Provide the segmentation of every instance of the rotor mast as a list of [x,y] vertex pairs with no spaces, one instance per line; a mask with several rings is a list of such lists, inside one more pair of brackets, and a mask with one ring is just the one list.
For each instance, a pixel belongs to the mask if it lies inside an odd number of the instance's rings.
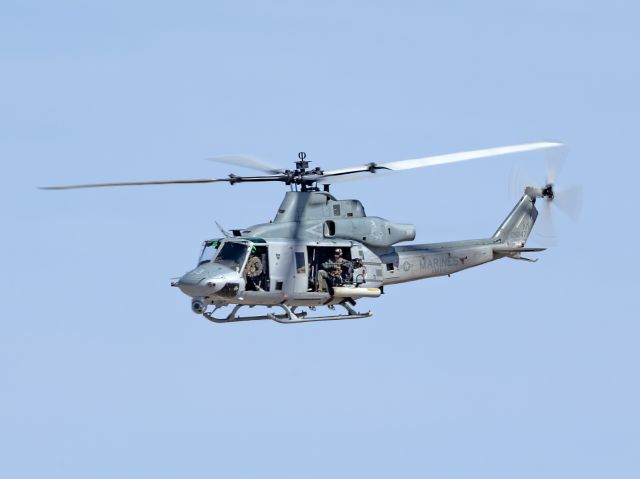
[[[295,162],[295,171],[290,171],[288,170],[284,173],[290,175],[291,181],[285,184],[290,184],[301,185],[301,192],[314,191],[319,191],[319,187],[315,186],[316,181],[305,178],[308,174],[313,176],[322,175],[322,170],[318,167],[308,171],[310,161],[306,160],[307,155],[304,151],[298,152],[298,161]],[[329,191],[327,184],[324,191]]]

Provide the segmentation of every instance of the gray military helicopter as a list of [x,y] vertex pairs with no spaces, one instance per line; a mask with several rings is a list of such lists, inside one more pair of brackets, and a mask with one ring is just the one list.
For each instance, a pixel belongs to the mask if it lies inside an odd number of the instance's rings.
[[[398,224],[379,217],[367,216],[360,200],[338,200],[329,191],[330,185],[341,181],[371,177],[387,173],[515,153],[563,148],[562,143],[538,142],[477,150],[378,164],[374,163],[335,170],[310,169],[305,153],[299,153],[295,169],[281,169],[251,157],[241,156],[218,157],[213,160],[259,170],[266,174],[258,176],[240,176],[232,174],[227,178],[111,183],[45,187],[52,190],[100,187],[167,184],[279,182],[290,186],[272,222],[227,231],[219,227],[224,237],[205,240],[196,267],[170,283],[192,298],[192,311],[216,323],[269,319],[285,323],[362,318],[372,316],[371,312],[357,312],[354,308],[358,299],[379,297],[389,285],[451,274],[503,258],[534,261],[521,255],[545,250],[524,246],[539,214],[535,205],[539,198],[549,205],[560,198],[554,184],[557,166],[553,164],[542,186],[527,184],[515,206],[493,235],[489,238],[429,244],[396,245],[416,238],[416,228],[409,224]],[[240,317],[240,308],[255,306],[277,308],[280,312]],[[573,200],[581,194],[577,188],[564,193]],[[314,315],[317,307],[328,307],[330,313]],[[217,315],[219,309],[233,305],[227,315]],[[344,312],[336,312],[336,305]]]

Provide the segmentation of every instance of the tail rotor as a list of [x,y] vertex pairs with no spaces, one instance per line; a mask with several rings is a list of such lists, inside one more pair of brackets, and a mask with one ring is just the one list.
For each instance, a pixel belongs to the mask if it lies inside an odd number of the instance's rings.
[[558,176],[561,172],[566,161],[568,151],[565,146],[548,152],[546,167],[545,181],[543,185],[531,180],[522,163],[516,165],[513,172],[510,190],[511,194],[519,196],[524,188],[526,194],[542,202],[540,215],[535,233],[546,244],[557,244],[557,235],[554,218],[554,210],[558,209],[570,219],[577,222],[580,216],[582,204],[583,190],[581,186],[577,185],[562,188],[556,186]]

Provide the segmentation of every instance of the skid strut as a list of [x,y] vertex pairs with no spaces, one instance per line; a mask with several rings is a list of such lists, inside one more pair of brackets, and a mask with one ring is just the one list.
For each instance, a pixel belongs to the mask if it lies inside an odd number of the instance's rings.
[[363,318],[372,316],[372,312],[361,313],[357,312],[348,303],[341,303],[336,306],[340,306],[346,310],[346,314],[338,314],[332,315],[311,317],[307,311],[296,312],[296,307],[291,307],[285,304],[278,305],[276,306],[283,309],[284,314],[279,314],[269,313],[265,315],[261,315],[241,317],[237,315],[238,311],[245,305],[235,305],[229,314],[225,317],[215,317],[214,314],[221,307],[216,307],[211,311],[204,311],[203,316],[207,319],[216,323],[227,323],[243,321],[264,320],[273,320],[282,324],[299,323],[315,321],[341,320]]

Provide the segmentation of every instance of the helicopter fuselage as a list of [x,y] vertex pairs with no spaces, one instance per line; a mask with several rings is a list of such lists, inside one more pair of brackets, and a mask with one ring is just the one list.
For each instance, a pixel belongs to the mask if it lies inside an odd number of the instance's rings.
[[[233,231],[233,236],[206,241],[197,267],[172,284],[191,297],[194,312],[207,315],[207,307],[219,308],[231,304],[243,306],[281,306],[287,310],[303,307],[330,306],[355,304],[356,299],[381,296],[386,286],[427,278],[448,275],[507,256],[517,259],[536,217],[535,198],[525,194],[492,238],[430,244],[394,245],[415,238],[415,228],[410,225],[392,223],[379,217],[367,217],[359,200],[338,200],[328,193],[315,191],[287,192],[274,221]],[[331,262],[336,250],[340,251],[342,265],[339,273],[331,273],[331,284],[323,290],[322,271],[333,268]],[[247,319],[277,319],[272,315],[265,317],[252,317]],[[343,319],[339,317],[322,317],[318,319]]]
[[[338,200],[329,193],[330,185],[340,181],[369,178],[389,173],[512,154],[551,149],[567,151],[559,142],[534,142],[529,143],[471,150],[382,163],[371,163],[332,170],[310,169],[305,152],[300,152],[294,169],[280,168],[251,156],[226,155],[213,160],[258,170],[264,174],[253,176],[230,174],[225,178],[95,183],[43,187],[47,190],[61,190],[149,185],[194,184],[282,183],[291,188],[281,204],[273,221],[228,233],[220,227],[225,239],[205,241],[201,256],[196,267],[171,283],[192,298],[192,310],[215,322],[230,322],[260,319],[271,319],[286,323],[367,317],[372,313],[358,313],[352,307],[359,298],[381,296],[386,286],[430,277],[447,275],[503,257],[526,260],[520,253],[542,251],[544,248],[526,248],[525,243],[538,215],[535,204],[537,198],[545,199],[549,208],[556,195],[554,184],[561,157],[548,163],[545,186],[527,185],[521,198],[505,221],[491,238],[433,244],[395,245],[416,239],[413,225],[393,223],[382,218],[366,216],[359,200]],[[238,311],[243,306],[279,306],[285,313],[238,317]],[[323,306],[333,310],[337,304],[346,310],[348,314],[311,317],[307,311],[297,312],[296,308]],[[563,193],[565,207],[577,215],[581,196],[581,188],[572,188]],[[217,309],[231,304],[235,305],[227,317],[220,318],[214,315]]]

